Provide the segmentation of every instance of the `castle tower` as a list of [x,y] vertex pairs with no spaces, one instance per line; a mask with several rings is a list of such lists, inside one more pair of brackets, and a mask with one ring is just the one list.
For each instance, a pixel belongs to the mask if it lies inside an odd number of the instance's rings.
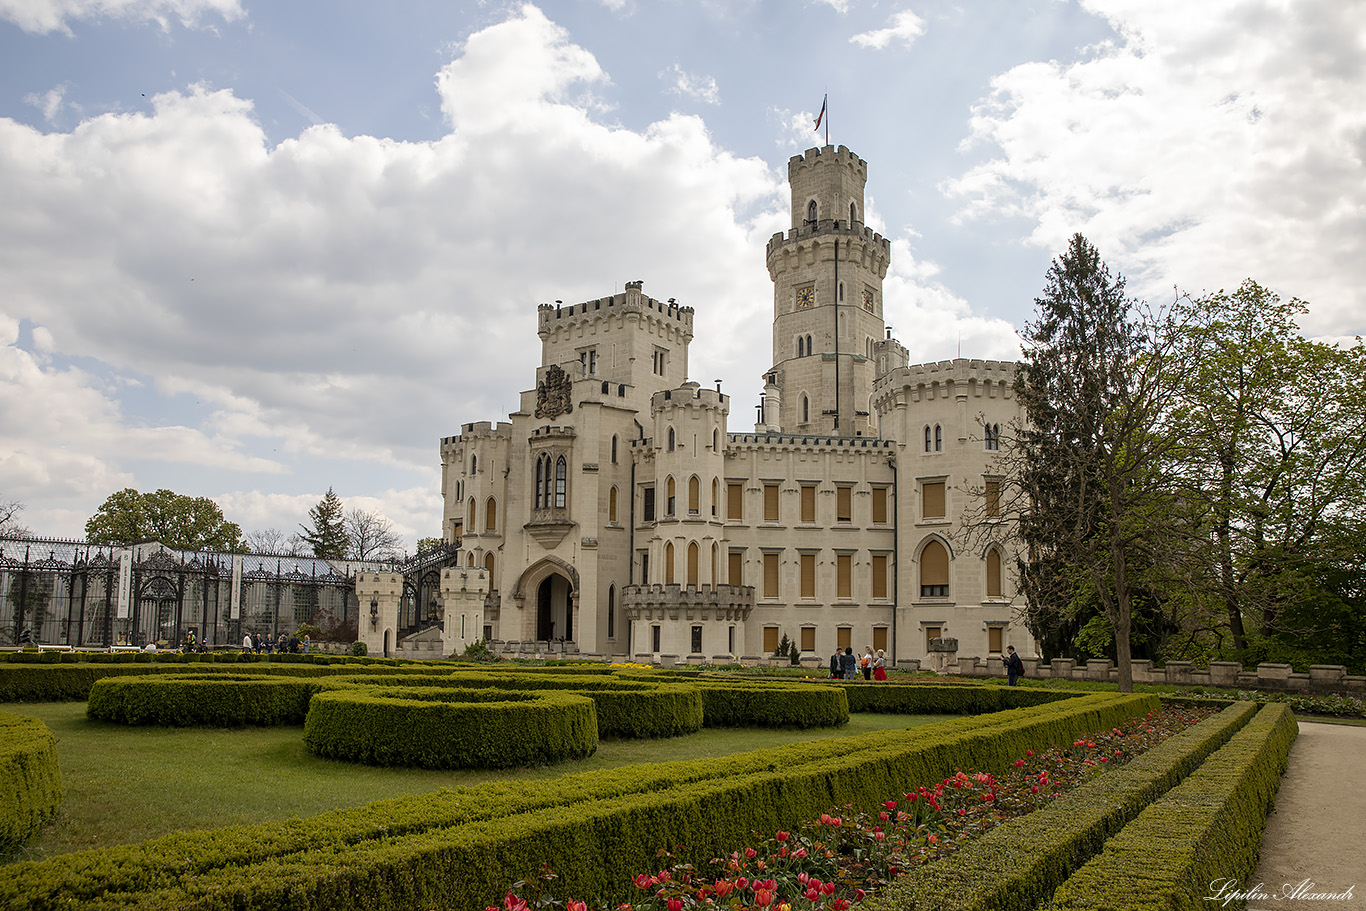
[[778,387],[777,417],[765,413],[764,422],[785,432],[850,436],[873,432],[870,399],[878,371],[876,349],[884,334],[882,283],[890,262],[890,242],[864,225],[864,190],[867,178],[867,163],[844,147],[826,146],[792,158],[789,163],[792,221],[790,232],[775,234],[767,246],[767,264],[774,286],[773,367],[765,373],[765,384]]

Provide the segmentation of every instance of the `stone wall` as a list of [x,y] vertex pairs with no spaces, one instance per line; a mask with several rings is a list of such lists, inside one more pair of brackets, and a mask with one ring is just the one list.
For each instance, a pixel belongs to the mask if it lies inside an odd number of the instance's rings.
[[[1186,687],[1207,686],[1275,692],[1290,692],[1366,694],[1366,676],[1347,675],[1345,665],[1312,665],[1307,673],[1296,673],[1289,664],[1262,663],[1250,669],[1233,662],[1212,662],[1205,670],[1188,661],[1167,661],[1163,667],[1155,667],[1150,660],[1133,660],[1132,665],[1133,682],[1138,683],[1165,684]],[[1093,660],[1080,665],[1071,659],[1055,659],[1048,665],[1038,659],[1022,658],[1026,677],[1033,679],[1062,679],[1118,682],[1118,671],[1110,660]],[[1004,664],[997,658],[984,660],[970,656],[957,658],[956,664],[948,667],[947,672],[969,677],[1005,677]]]

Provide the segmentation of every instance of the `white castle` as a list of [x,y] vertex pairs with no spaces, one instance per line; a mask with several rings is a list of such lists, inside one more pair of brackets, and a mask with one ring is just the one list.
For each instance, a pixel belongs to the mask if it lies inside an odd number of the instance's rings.
[[[1033,654],[1032,640],[1016,616],[1015,553],[1005,535],[965,550],[964,516],[993,516],[1000,493],[993,472],[1000,429],[1021,417],[1012,393],[1016,364],[966,359],[915,365],[884,324],[882,285],[890,260],[890,243],[863,223],[867,163],[844,147],[825,146],[789,160],[792,228],[768,241],[766,259],[774,286],[772,365],[765,373],[759,419],[752,432],[730,432],[728,396],[688,380],[693,309],[649,298],[634,281],[620,294],[566,306],[542,304],[537,315],[542,354],[535,382],[505,423],[470,423],[441,441],[444,540],[460,550],[441,580],[444,653],[457,652],[481,637],[519,654],[559,651],[650,661],[726,662],[773,654],[784,635],[807,657],[871,646],[900,663],[925,658],[934,639],[955,637],[965,655],[995,656],[1008,644]],[[392,654],[401,586],[399,576],[362,577],[358,590],[375,617],[361,629],[373,654]]]

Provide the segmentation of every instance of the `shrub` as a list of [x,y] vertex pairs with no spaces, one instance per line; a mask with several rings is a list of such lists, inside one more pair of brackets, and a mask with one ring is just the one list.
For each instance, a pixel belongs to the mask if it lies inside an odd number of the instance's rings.
[[367,655],[368,651],[366,644],[360,641],[354,641],[350,648],[350,655],[358,657],[363,657]]
[[0,854],[8,854],[34,834],[55,814],[63,799],[63,791],[54,738],[47,726],[37,719],[0,711],[0,801]]

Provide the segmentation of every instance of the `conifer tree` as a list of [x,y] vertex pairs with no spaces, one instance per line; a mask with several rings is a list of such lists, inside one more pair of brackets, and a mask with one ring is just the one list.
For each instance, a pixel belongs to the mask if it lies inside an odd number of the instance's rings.
[[311,550],[314,556],[321,559],[345,559],[347,551],[348,541],[344,525],[344,507],[330,485],[325,495],[308,513],[310,524],[301,526],[300,538]]

